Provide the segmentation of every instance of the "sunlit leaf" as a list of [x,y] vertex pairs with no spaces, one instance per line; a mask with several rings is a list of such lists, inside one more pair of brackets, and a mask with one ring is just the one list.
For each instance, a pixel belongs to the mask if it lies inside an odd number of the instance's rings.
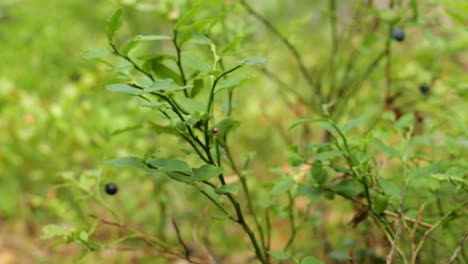
[[295,182],[293,178],[291,177],[288,177],[281,179],[275,183],[272,189],[271,190],[271,194],[274,195],[279,195],[284,193],[288,191],[293,186]]
[[114,92],[118,92],[131,95],[141,95],[145,93],[144,90],[136,88],[126,84],[108,84],[110,85],[106,85],[106,89],[107,89]]
[[209,164],[206,164],[198,168],[193,171],[194,175],[192,177],[194,181],[205,181],[218,176],[223,172],[223,168],[214,166]]
[[107,37],[109,42],[112,42],[116,31],[121,27],[122,23],[122,15],[123,11],[122,8],[117,9],[115,12],[112,16],[108,22],[106,29],[106,31]]
[[268,63],[268,59],[264,57],[250,57],[246,58],[237,62],[237,65],[248,66],[261,65],[266,64]]

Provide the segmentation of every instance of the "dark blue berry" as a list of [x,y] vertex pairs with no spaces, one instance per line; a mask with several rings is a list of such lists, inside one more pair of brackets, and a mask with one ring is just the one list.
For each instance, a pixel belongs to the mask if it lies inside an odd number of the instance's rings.
[[405,37],[405,33],[403,29],[399,27],[395,28],[394,28],[391,33],[392,38],[400,42],[402,42],[403,41]]
[[118,191],[118,186],[114,183],[107,183],[105,186],[105,192],[110,195],[113,195],[117,193]]
[[428,85],[424,84],[420,86],[419,89],[422,94],[428,94],[430,91],[430,86]]

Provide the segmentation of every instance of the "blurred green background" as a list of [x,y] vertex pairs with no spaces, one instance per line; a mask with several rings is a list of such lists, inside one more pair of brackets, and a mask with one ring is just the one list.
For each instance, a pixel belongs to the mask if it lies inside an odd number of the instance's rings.
[[[168,18],[189,9],[190,1],[176,0],[155,1],[33,0],[0,0],[0,136],[0,263],[34,263],[68,263],[80,251],[77,246],[50,248],[47,241],[39,240],[41,226],[52,223],[82,223],[87,217],[85,208],[66,191],[61,191],[56,188],[62,181],[62,174],[103,173],[107,180],[116,181],[127,189],[121,196],[109,201],[110,206],[119,207],[125,219],[130,219],[148,231],[156,230],[164,225],[152,225],[152,220],[160,216],[159,212],[173,211],[173,214],[187,214],[187,219],[196,219],[201,208],[185,204],[193,193],[176,184],[177,188],[163,188],[167,181],[147,179],[142,173],[103,167],[104,160],[127,155],[143,156],[147,151],[159,149],[171,155],[179,155],[170,149],[179,142],[171,137],[150,134],[146,121],[151,117],[151,111],[139,107],[139,101],[106,91],[103,86],[113,75],[112,69],[107,63],[87,60],[82,55],[91,48],[106,48],[105,27],[109,16],[120,6],[124,6],[125,14],[124,26],[119,36],[123,40],[137,34],[157,34],[170,32],[171,23]],[[466,156],[467,141],[468,41],[467,24],[468,8],[453,1],[428,1],[421,9],[426,16],[422,21],[406,26],[410,45],[396,46],[394,66],[395,76],[403,80],[395,84],[406,96],[420,98],[407,111],[418,109],[426,114],[430,134],[441,137],[434,139],[434,146],[450,148],[451,153],[440,154],[441,158]],[[288,156],[284,143],[299,144],[294,132],[285,138],[282,134],[295,117],[282,103],[272,82],[259,71],[253,73],[257,78],[236,94],[239,116],[242,121],[242,129],[235,134],[236,154],[256,150],[258,158],[254,167],[260,180],[271,177],[265,167],[283,165]],[[330,46],[327,19],[323,12],[325,1],[273,1],[269,0],[253,5],[288,35],[302,52],[308,66],[327,64],[326,55]],[[270,59],[268,68],[297,88],[304,85],[293,60],[282,44],[239,6],[234,8],[227,26],[232,34],[245,36],[245,41],[237,57],[247,54],[264,56]],[[378,89],[383,83],[383,68],[379,68],[360,94],[349,98],[351,106],[344,119],[375,111],[382,105],[382,94]],[[145,259],[141,254],[125,253],[123,259],[105,252],[86,260],[94,263],[129,263]],[[424,101],[418,91],[418,84],[435,80],[432,97]],[[378,49],[379,44],[372,42],[362,49],[365,59]],[[212,2],[206,12],[219,12],[220,6],[234,1],[221,1]],[[347,14],[353,3],[344,3],[340,10],[344,21],[351,19]],[[127,128],[136,126],[147,128],[133,130],[129,133],[120,133]],[[387,32],[383,30],[375,33],[377,38],[386,36]],[[213,222],[214,227],[220,228],[223,223]],[[304,91],[305,96],[315,96],[309,91]],[[332,241],[340,241],[340,236],[333,236]],[[102,236],[115,233],[104,230]],[[462,169],[467,161],[460,159]],[[218,236],[215,241],[222,242],[224,238]],[[425,29],[433,21],[436,25]],[[170,199],[169,209],[164,207]],[[235,241],[225,242],[235,245]]]

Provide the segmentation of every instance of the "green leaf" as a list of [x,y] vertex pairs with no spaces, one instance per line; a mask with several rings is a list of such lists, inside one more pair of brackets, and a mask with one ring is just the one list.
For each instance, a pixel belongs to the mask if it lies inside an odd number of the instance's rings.
[[342,155],[342,152],[338,150],[333,150],[335,151],[327,151],[318,153],[313,156],[312,157],[313,160],[329,160],[338,157]]
[[172,86],[174,81],[171,79],[165,79],[161,80],[157,80],[152,83],[149,88],[144,89],[145,94],[146,93],[149,93],[157,91],[162,91],[167,90]]
[[336,250],[329,253],[330,258],[334,259],[332,260],[340,261],[340,263],[346,262],[349,258],[349,253],[345,251],[341,250]]
[[144,102],[143,101],[142,106],[146,106],[158,109],[162,109],[171,108],[171,106],[166,102],[160,102],[154,101],[156,102]]
[[251,79],[251,76],[240,76],[238,77],[229,79],[221,81],[216,87],[214,91],[216,93],[225,89],[237,87],[242,85],[246,82]]
[[79,182],[80,187],[86,190],[90,190],[91,188],[97,184],[98,178],[99,173],[96,171],[86,171],[80,175]]
[[164,40],[169,40],[173,39],[169,36],[165,35],[138,35],[128,42],[122,49],[121,53],[126,56],[127,56],[130,51],[134,48],[142,41]]
[[166,175],[172,179],[176,181],[177,181],[189,184],[194,182],[193,181],[192,179],[189,175],[180,173],[181,172],[165,172]]
[[118,92],[127,94],[132,95],[140,95],[145,93],[144,90],[136,88],[126,84],[110,84],[105,86],[106,89],[114,92]]
[[414,121],[415,121],[414,115],[413,113],[409,113],[404,115],[396,122],[395,127],[397,128],[404,129],[415,126],[414,125]]
[[85,52],[82,56],[83,58],[88,59],[92,59],[101,58],[107,55],[111,54],[111,51],[107,50],[109,49],[100,48],[102,49],[97,49],[93,48]]
[[239,121],[232,118],[232,117],[228,117],[218,122],[215,126],[218,129],[217,136],[225,135],[226,134],[233,129],[237,128],[240,124],[240,122]]
[[149,159],[148,163],[155,167],[156,167],[157,170],[164,172],[191,172],[192,170],[190,166],[184,161],[180,160],[170,160],[159,158]]
[[372,196],[372,208],[375,213],[379,214],[386,210],[388,206],[390,198],[389,196],[380,194],[378,193],[374,193]]
[[308,256],[304,257],[301,261],[300,264],[323,264],[324,262],[320,260],[313,256]]
[[424,167],[420,167],[413,170],[410,175],[409,177],[412,178],[425,177],[429,177],[433,174],[438,172],[441,168],[441,164],[437,162],[430,165]]
[[182,96],[177,96],[176,95],[175,100],[180,107],[185,111],[189,113],[201,113],[199,114],[205,113],[206,109],[205,105],[198,101],[194,99],[185,97],[185,96],[180,95]]
[[177,84],[182,85],[182,80],[179,74],[169,67],[165,65],[162,61],[163,58],[159,57],[148,60],[148,61],[145,62],[144,67],[147,68],[150,64],[150,68],[153,73],[158,77],[164,79],[168,78],[174,80]]
[[293,122],[288,129],[289,130],[291,130],[296,127],[302,125],[310,123],[313,123],[327,121],[327,119],[323,118],[318,119],[306,118],[304,119],[300,119]]
[[205,164],[198,168],[193,171],[194,175],[192,177],[194,181],[205,181],[218,176],[222,173],[223,173],[223,168],[214,166],[209,164]]
[[60,226],[52,224],[48,225],[47,225],[42,228],[42,234],[41,239],[48,239],[60,237],[65,238],[69,236],[74,232],[75,232],[75,228],[67,228]]
[[214,44],[211,39],[210,39],[201,33],[194,30],[191,30],[191,32],[193,36],[196,43],[204,45],[208,45],[209,46],[214,45]]
[[200,79],[195,79],[193,82],[193,87],[190,94],[190,97],[194,97],[202,90],[204,86],[204,82],[203,79],[199,78]]
[[346,132],[346,131],[350,130],[355,127],[358,126],[363,125],[361,124],[365,123],[366,119],[365,117],[358,117],[360,118],[353,119],[347,122],[341,129],[342,132]]
[[178,21],[174,27],[177,30],[179,30],[181,26],[185,23],[190,19],[197,15],[200,10],[200,6],[198,5],[195,6],[189,11],[185,13],[182,17],[180,17]]
[[328,120],[326,120],[322,122],[319,122],[320,126],[331,134],[332,134],[336,132],[337,132],[334,126],[332,126]]
[[125,56],[127,56],[131,50],[137,46],[139,42],[139,40],[135,39],[133,39],[131,40],[125,44],[121,50],[121,53]]
[[[160,62],[167,61],[167,60],[176,62],[177,60],[177,58],[175,56],[167,54],[161,53],[152,53],[152,54],[137,56],[138,60],[141,60],[146,62],[144,63],[150,62],[153,60],[159,61]],[[148,65],[149,64],[145,65],[148,66]]]
[[231,217],[229,215],[225,214],[216,214],[218,215],[213,215],[212,218],[216,220],[229,220]]
[[260,64],[266,64],[268,61],[268,59],[264,57],[249,57],[242,60],[239,60],[236,64],[240,66],[252,66]]
[[139,130],[137,129],[143,128],[143,124],[139,124],[135,125],[129,126],[123,128],[117,129],[113,131],[112,130],[111,136],[114,136],[126,133],[132,131]]
[[207,61],[207,60],[201,58],[191,53],[186,52],[182,52],[182,60],[185,67],[185,65],[194,70],[198,71],[202,73],[207,73],[211,70],[211,66]]
[[310,171],[310,175],[311,179],[312,180],[320,185],[326,182],[328,178],[328,173],[326,169],[323,166],[321,162],[314,162]]
[[374,139],[371,144],[372,147],[379,151],[386,153],[391,156],[396,157],[401,157],[401,153],[397,150],[386,145],[379,140],[375,139]]
[[106,29],[106,31],[107,37],[109,42],[112,42],[116,31],[121,27],[122,23],[122,15],[123,11],[122,8],[118,8],[120,9],[117,9],[108,22]]
[[222,185],[222,186],[215,189],[215,192],[220,195],[227,193],[231,193],[232,194],[237,195],[238,191],[239,191],[239,187],[236,185],[229,184],[225,185]]
[[244,38],[242,37],[236,37],[234,40],[230,41],[229,45],[224,48],[221,53],[221,56],[225,56],[232,55],[234,53],[233,50],[238,47]]
[[275,258],[279,260],[285,260],[290,258],[290,254],[286,252],[282,251],[269,251],[269,254]]
[[350,179],[352,180],[345,180],[341,181],[336,184],[332,185],[329,187],[333,192],[347,196],[353,198],[360,194],[363,191],[361,186],[359,182],[355,179]]
[[286,177],[276,182],[273,187],[271,191],[271,194],[274,195],[278,195],[282,194],[286,192],[293,186],[295,182],[293,178],[289,177]]
[[88,242],[89,238],[89,234],[85,231],[81,231],[79,234],[78,238],[82,241],[87,242]]
[[379,184],[385,193],[388,194],[395,199],[398,199],[400,195],[400,188],[394,183],[388,180],[381,178],[379,178]]
[[109,160],[108,160],[103,163],[117,167],[132,168],[138,168],[143,169],[147,168],[145,164],[139,158],[130,156],[131,157],[125,157]]
[[216,200],[216,201],[220,199],[220,195],[216,194],[213,188],[210,186],[203,184],[194,184],[198,189],[206,194],[214,200]]
[[134,38],[137,39],[141,41],[149,41],[166,40],[172,40],[172,37],[167,35],[139,35]]
[[[175,131],[172,127],[159,125],[153,122],[150,122],[151,128],[152,126],[152,131],[157,133],[164,134],[180,135],[179,134],[176,130]],[[195,150],[194,153],[196,153]],[[191,150],[193,150],[192,148]]]

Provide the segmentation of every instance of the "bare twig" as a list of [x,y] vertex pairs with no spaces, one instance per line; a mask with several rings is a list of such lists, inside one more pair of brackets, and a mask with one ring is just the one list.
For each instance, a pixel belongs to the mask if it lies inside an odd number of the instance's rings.
[[[401,190],[399,207],[398,216],[399,214],[398,220],[398,224],[396,233],[392,241],[391,246],[390,252],[388,254],[386,258],[386,262],[387,264],[391,264],[393,260],[393,256],[395,251],[395,247],[397,243],[403,229],[404,216],[403,213],[403,205],[406,192],[406,179],[402,179],[402,186]],[[417,225],[416,224],[414,228],[415,230]]]
[[456,212],[461,208],[462,208],[468,204],[468,201],[463,201],[460,205],[446,213],[446,214],[430,228],[426,230],[417,247],[413,255],[412,256],[411,264],[415,264],[418,256],[425,242],[429,235],[444,223],[450,216]]
[[410,234],[411,248],[412,252],[414,252],[416,247],[415,243],[415,239],[417,228],[421,221],[423,212],[424,212],[426,205],[427,204],[423,203],[420,208],[418,212],[418,216],[412,230],[411,230]]
[[[108,220],[107,220],[95,215],[88,215],[90,217],[97,220],[101,223],[106,225],[113,226],[135,235],[135,237],[141,240],[147,244],[149,248],[156,249],[159,251],[157,255],[161,256],[165,256],[174,259],[174,258],[185,259],[184,255],[174,250],[168,245],[159,239],[155,237],[141,232],[136,229],[131,227],[124,224],[118,223]],[[193,259],[188,262],[193,263],[203,263],[199,260],[193,260]]]
[[189,262],[191,261],[190,258],[191,251],[190,250],[186,243],[184,241],[182,237],[178,226],[174,218],[172,218],[172,223],[176,232],[177,238],[179,242],[183,248],[184,249],[185,257]]
[[[358,199],[346,196],[345,196],[342,194],[334,192],[334,193],[357,204],[364,207],[368,207],[368,205],[364,202]],[[399,216],[399,214],[388,210],[386,210],[382,212],[384,215],[389,216],[393,218],[398,218]],[[432,224],[430,224],[422,221],[418,223],[418,227],[431,228],[432,228]],[[407,223],[408,222],[415,224],[417,221],[418,220],[408,217],[405,216],[404,219]],[[333,192],[331,189],[327,188],[326,189],[327,191],[331,191]]]
[[462,252],[464,244],[468,237],[468,232],[465,232],[463,237],[459,243],[453,254],[448,263],[449,264],[453,264],[460,253]]

